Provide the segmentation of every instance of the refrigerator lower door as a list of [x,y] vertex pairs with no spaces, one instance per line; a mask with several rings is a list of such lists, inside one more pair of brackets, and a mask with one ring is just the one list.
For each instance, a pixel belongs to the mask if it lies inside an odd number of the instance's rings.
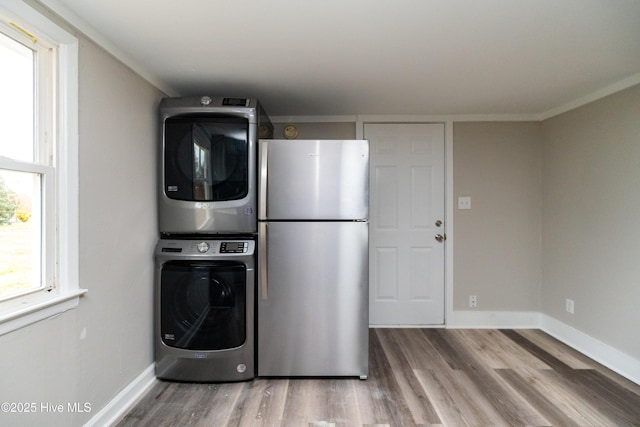
[[368,222],[268,222],[260,224],[259,237],[262,248],[259,254],[258,321],[258,376],[355,376],[366,378],[368,374]]

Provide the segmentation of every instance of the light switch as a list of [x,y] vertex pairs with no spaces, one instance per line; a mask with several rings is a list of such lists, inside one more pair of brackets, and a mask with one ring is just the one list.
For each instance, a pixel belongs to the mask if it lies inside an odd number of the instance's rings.
[[461,196],[459,197],[458,198],[458,209],[461,210],[470,210],[471,208],[471,196]]

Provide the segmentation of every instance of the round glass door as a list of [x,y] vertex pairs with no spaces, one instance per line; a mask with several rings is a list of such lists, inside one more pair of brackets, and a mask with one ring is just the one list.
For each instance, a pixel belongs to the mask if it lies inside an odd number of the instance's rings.
[[240,117],[218,116],[193,116],[185,115],[168,118],[165,122],[164,135],[165,151],[164,155],[165,193],[169,198],[190,201],[222,201],[243,199],[248,193],[248,121]]
[[161,340],[168,346],[179,348],[197,350],[215,350],[233,348],[242,345],[246,338],[246,268],[244,264],[232,262],[206,262],[172,261],[164,264],[161,271],[160,300]]

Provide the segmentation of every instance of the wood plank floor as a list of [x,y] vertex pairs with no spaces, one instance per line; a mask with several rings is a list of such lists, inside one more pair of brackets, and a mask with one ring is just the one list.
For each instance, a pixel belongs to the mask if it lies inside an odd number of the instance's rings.
[[540,331],[531,330],[370,329],[370,371],[368,380],[348,379],[257,379],[249,382],[220,384],[191,384],[159,381],[120,421],[117,426],[371,426],[599,426],[640,426],[640,387],[612,372]]

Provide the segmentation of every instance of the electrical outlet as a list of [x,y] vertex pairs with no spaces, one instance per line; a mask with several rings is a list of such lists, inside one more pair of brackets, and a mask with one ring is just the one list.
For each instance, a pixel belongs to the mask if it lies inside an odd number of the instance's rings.
[[570,299],[566,299],[566,305],[565,307],[567,312],[571,314],[574,314],[574,301]]
[[469,298],[469,308],[476,308],[477,306],[477,296],[473,295],[470,295]]

